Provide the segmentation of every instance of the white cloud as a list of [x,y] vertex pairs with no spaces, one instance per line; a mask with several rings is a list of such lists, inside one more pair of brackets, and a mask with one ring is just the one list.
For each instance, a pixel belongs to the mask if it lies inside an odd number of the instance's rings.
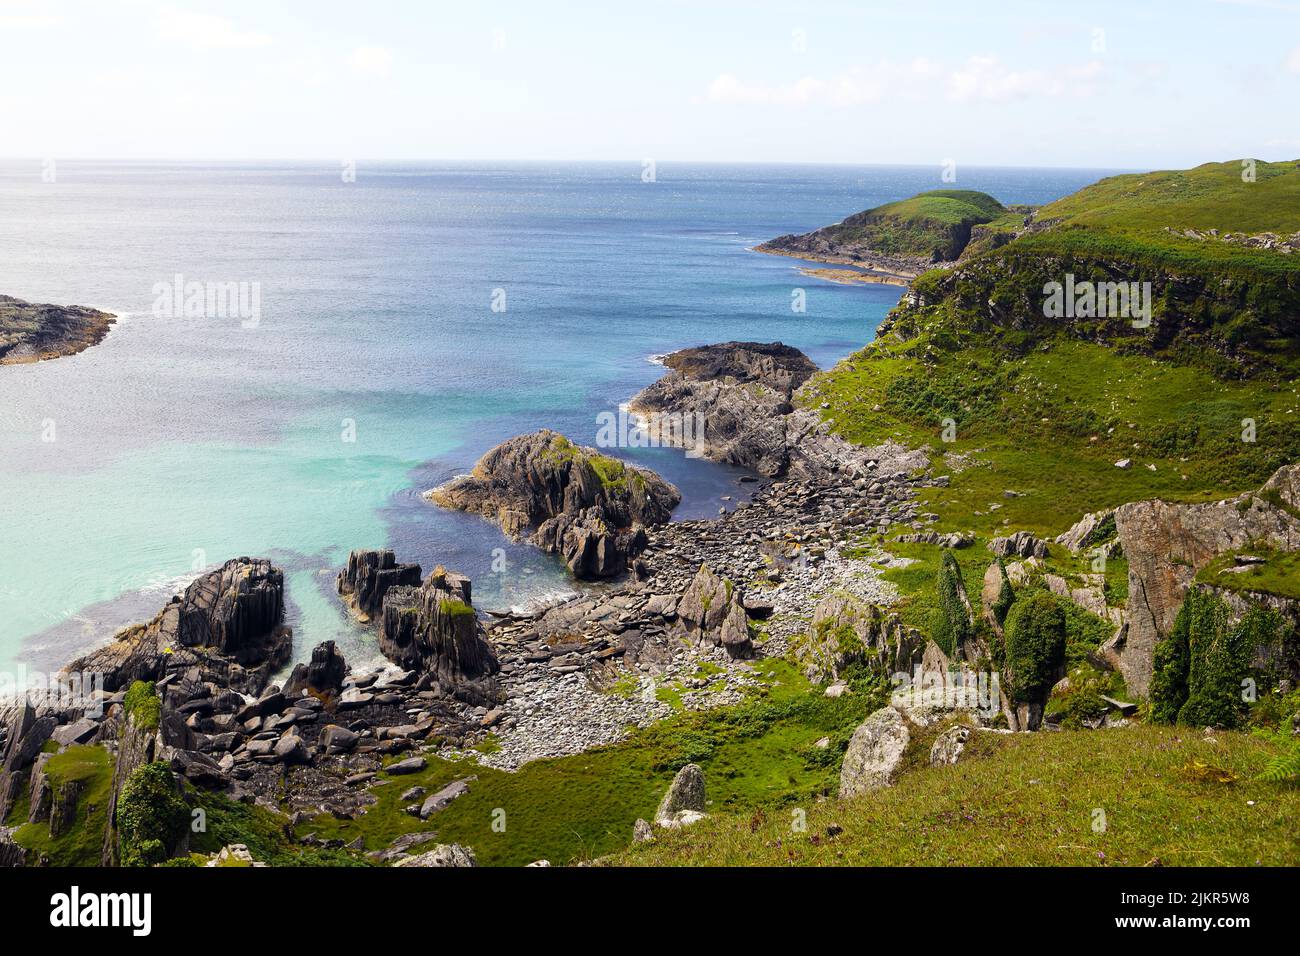
[[748,85],[732,74],[718,75],[709,88],[708,97],[712,102],[754,105],[803,106],[814,102],[844,107],[904,98],[945,96],[958,102],[1001,101],[1031,96],[1090,96],[1106,73],[1101,61],[1094,60],[1075,66],[1057,68],[1050,71],[1012,69],[994,57],[972,57],[959,67],[951,68],[920,57],[906,64],[884,61],[847,70],[827,79],[809,75],[791,84],[774,86]]
[[391,52],[385,48],[373,46],[363,46],[356,49],[348,58],[349,66],[356,72],[380,75],[386,75],[390,72],[393,60]]
[[1286,68],[1289,72],[1300,73],[1300,45],[1291,52],[1286,64]]
[[159,8],[159,33],[163,39],[184,42],[197,47],[212,49],[248,49],[269,45],[273,39],[265,33],[237,29],[228,19],[214,15],[180,10],[170,7]]

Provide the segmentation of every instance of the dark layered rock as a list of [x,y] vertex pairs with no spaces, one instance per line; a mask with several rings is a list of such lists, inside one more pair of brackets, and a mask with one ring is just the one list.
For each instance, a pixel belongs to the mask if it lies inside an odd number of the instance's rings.
[[402,586],[390,589],[384,600],[379,638],[380,649],[384,656],[403,667],[434,676],[443,691],[459,698],[477,703],[495,703],[500,695],[495,678],[500,666],[472,605],[471,582],[467,577],[438,567],[419,587]]
[[791,438],[785,417],[793,411],[792,393],[818,370],[802,352],[781,343],[730,342],[683,350],[663,359],[670,372],[635,396],[629,408],[642,417],[646,433],[657,442],[684,447],[689,453],[772,476],[782,473],[789,463]]
[[617,528],[607,524],[602,508],[592,507],[575,515],[563,514],[544,521],[531,538],[543,550],[559,554],[574,577],[588,580],[614,577],[624,572],[635,557],[644,551],[647,541],[644,527],[638,524],[628,528]]
[[574,574],[581,577],[611,577],[623,572],[645,543],[641,527],[666,523],[680,500],[680,492],[653,472],[627,464],[587,447],[577,446],[558,433],[544,430],[499,444],[480,459],[471,475],[458,478],[426,495],[437,504],[482,515],[496,522],[511,538],[527,538],[539,548],[562,555]]
[[257,692],[265,685],[271,673],[286,662],[292,649],[292,632],[281,624],[284,609],[282,572],[268,560],[240,557],[194,580],[180,596],[174,597],[152,621],[123,629],[112,641],[65,666],[63,674],[101,674],[105,691],[123,690],[136,680],[158,680],[168,673],[183,674],[193,669],[195,677],[237,690]]
[[[870,476],[881,459],[898,459],[903,449],[893,446],[861,448],[832,433],[828,424],[808,404],[807,390],[816,366],[799,351],[779,343],[730,342],[674,352],[663,360],[671,371],[633,398],[629,410],[640,416],[647,436],[659,444],[684,448],[688,454],[752,470],[764,476],[820,481],[830,477],[855,479]],[[912,453],[908,467],[919,468],[927,465],[923,452]]]
[[347,567],[337,576],[337,590],[361,617],[368,619],[381,611],[384,596],[390,588],[398,586],[419,586],[423,572],[418,564],[397,563],[393,550],[353,550],[349,555]]
[[348,667],[343,656],[337,649],[334,641],[325,641],[313,648],[310,663],[296,665],[285,685],[284,692],[288,697],[299,697],[303,692],[328,693],[336,693],[341,690],[344,679],[348,672]]
[[702,565],[692,581],[677,603],[676,612],[680,624],[695,643],[721,646],[730,657],[742,659],[752,657],[754,650],[748,631],[748,620],[739,592],[730,580],[719,577],[706,565]]
[[1186,504],[1153,500],[1126,504],[1115,510],[1115,524],[1129,567],[1128,628],[1119,656],[1120,668],[1130,692],[1145,696],[1149,693],[1156,644],[1170,633],[1175,617],[1196,574],[1219,555],[1226,552],[1266,545],[1284,552],[1300,548],[1300,463],[1281,467],[1258,492],[1210,503]]
[[114,315],[85,307],[30,303],[7,295],[0,295],[0,365],[27,363],[74,354],[99,343],[107,334],[115,319]]

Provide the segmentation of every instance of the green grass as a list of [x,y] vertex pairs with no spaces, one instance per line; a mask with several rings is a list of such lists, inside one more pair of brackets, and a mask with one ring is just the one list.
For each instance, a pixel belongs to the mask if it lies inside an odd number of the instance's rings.
[[[1187,501],[1212,500],[1259,487],[1278,466],[1300,457],[1300,396],[1294,383],[1216,380],[1209,372],[1056,336],[1025,355],[1007,355],[979,336],[957,351],[936,353],[924,363],[925,340],[901,344],[880,340],[813,380],[799,395],[806,406],[830,405],[820,413],[846,438],[866,446],[890,439],[929,448],[936,475],[948,474],[951,486],[922,491],[922,509],[940,514],[939,530],[970,530],[988,538],[1022,528],[1043,535],[1058,535],[1085,513],[1145,498]],[[1244,419],[1255,422],[1255,442],[1242,441]],[[955,441],[943,442],[944,418],[955,422]],[[1113,466],[1122,457],[1134,461],[1127,471]],[[951,455],[969,460],[960,470]]]
[[[895,787],[846,802],[806,803],[807,832],[792,832],[789,811],[721,816],[676,833],[658,833],[655,843],[632,846],[610,858],[615,865],[922,865],[1141,866],[1157,861],[1165,865],[1300,865],[1300,833],[1293,824],[1300,812],[1300,787],[1254,780],[1277,748],[1247,734],[1222,732],[1209,741],[1197,730],[1137,726],[1123,729],[996,736],[978,733],[973,758],[949,767],[917,769],[904,775]],[[1100,810],[1106,819],[1103,833],[1093,829]],[[836,836],[827,833],[832,824],[844,830]]]
[[[101,746],[75,745],[50,758],[44,769],[54,790],[73,782],[81,785],[75,823],[59,837],[51,839],[49,822],[25,823],[15,831],[14,839],[20,846],[43,855],[55,866],[98,866],[101,858],[107,819],[107,809],[112,790],[113,760],[107,750]],[[25,793],[20,805],[11,810],[10,822],[25,820],[28,813],[28,798]]]
[[[1201,570],[1196,577],[1196,581],[1227,590],[1239,592],[1263,592],[1300,601],[1300,552],[1284,552],[1265,547],[1244,549],[1219,556]],[[1249,564],[1244,570],[1228,573],[1226,569],[1235,568],[1237,555],[1251,555],[1265,560],[1263,564]]]
[[1071,224],[1116,229],[1162,231],[1165,226],[1256,233],[1270,231],[1285,234],[1300,231],[1300,165],[1296,162],[1256,163],[1256,182],[1242,182],[1242,161],[1230,161],[1221,163],[1209,163],[1187,170],[1159,171],[1109,177],[1040,209],[1039,220],[1060,218]]
[[[784,660],[767,660],[755,664],[766,686],[742,704],[699,713],[681,713],[634,733],[624,742],[569,757],[532,761],[516,772],[497,771],[466,760],[445,760],[430,756],[425,772],[395,777],[372,790],[379,802],[355,821],[322,816],[301,823],[296,832],[350,841],[362,836],[368,850],[382,849],[402,833],[433,829],[440,841],[471,845],[482,865],[521,865],[543,857],[558,865],[610,853],[627,844],[636,818],[650,819],[677,770],[691,761],[702,765],[709,779],[710,812],[738,812],[814,799],[835,789],[842,753],[853,730],[882,699],[866,685],[858,685],[859,692],[836,699],[827,698]],[[425,822],[405,813],[400,795],[414,784],[433,792],[453,780],[477,774],[469,792]],[[827,749],[813,746],[821,736],[832,740]],[[504,810],[505,832],[492,828]]]

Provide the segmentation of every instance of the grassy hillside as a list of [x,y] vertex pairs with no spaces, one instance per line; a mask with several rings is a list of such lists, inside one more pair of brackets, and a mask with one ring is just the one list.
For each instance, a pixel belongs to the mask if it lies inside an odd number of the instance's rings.
[[1244,734],[1222,732],[1211,737],[1187,728],[1134,727],[1114,730],[1005,735],[983,732],[974,737],[972,757],[954,766],[918,768],[906,773],[894,788],[846,801],[813,802],[806,805],[806,831],[794,830],[792,808],[740,815],[720,815],[677,833],[660,833],[654,843],[633,846],[610,860],[617,865],[1038,865],[1042,866],[1255,865],[1300,865],[1300,834],[1293,825],[1300,808],[1300,788],[1254,780],[1272,754],[1268,743]]

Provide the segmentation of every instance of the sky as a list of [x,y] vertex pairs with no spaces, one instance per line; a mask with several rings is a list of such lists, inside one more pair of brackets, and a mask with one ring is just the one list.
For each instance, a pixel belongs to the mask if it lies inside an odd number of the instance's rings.
[[1269,160],[1300,158],[1300,0],[1185,0],[1041,2],[767,2],[760,0],[515,3],[294,0],[160,3],[140,0],[0,0],[0,157],[49,159],[622,160],[1167,168],[1249,156]]

